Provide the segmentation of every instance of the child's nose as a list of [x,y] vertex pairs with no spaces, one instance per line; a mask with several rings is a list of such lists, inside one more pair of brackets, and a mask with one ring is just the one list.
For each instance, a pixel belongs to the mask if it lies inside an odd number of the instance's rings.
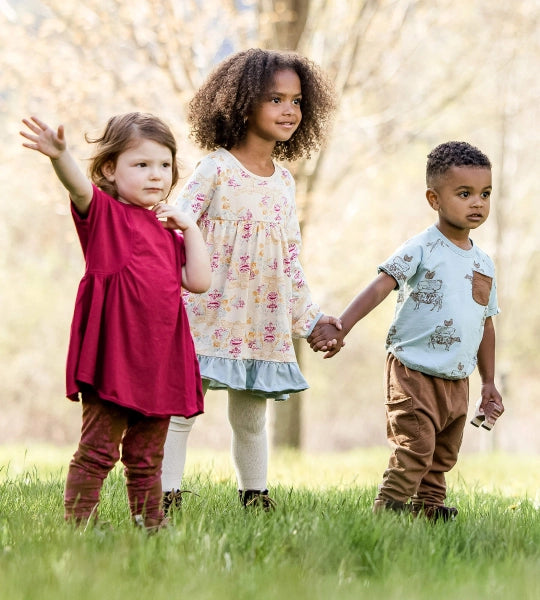
[[485,202],[487,200],[480,195],[476,195],[474,196],[473,197],[473,205],[476,206],[482,206]]

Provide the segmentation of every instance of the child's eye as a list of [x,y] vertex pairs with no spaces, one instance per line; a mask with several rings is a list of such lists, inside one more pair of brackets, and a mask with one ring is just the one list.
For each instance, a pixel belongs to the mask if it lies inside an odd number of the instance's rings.
[[471,194],[467,191],[461,191],[458,195],[459,197],[464,198],[468,198],[470,195]]
[[148,165],[144,162],[140,162],[135,166],[141,167],[145,167]]
[[271,102],[276,103],[276,104],[280,102],[280,98],[276,97],[273,97],[271,100]]
[[293,103],[297,105],[300,105],[301,103],[301,98],[298,98],[294,100]]
[[165,168],[169,168],[171,167],[171,163],[167,162],[165,162],[161,165]]
[[489,199],[491,195],[491,191],[487,191],[482,193],[482,197],[486,199]]

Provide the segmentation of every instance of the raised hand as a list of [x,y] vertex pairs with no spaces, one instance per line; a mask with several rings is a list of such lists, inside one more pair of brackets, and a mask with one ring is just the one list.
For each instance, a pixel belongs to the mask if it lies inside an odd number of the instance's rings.
[[69,193],[71,199],[80,215],[86,215],[91,202],[93,191],[91,183],[82,172],[67,147],[63,125],[59,126],[56,132],[45,123],[36,117],[21,120],[27,127],[29,131],[20,131],[20,135],[29,141],[22,144],[24,147],[37,151],[50,158],[53,167],[56,174]]
[[36,117],[32,117],[29,119],[23,119],[22,121],[30,131],[20,131],[20,135],[30,141],[22,144],[24,147],[38,151],[52,159],[58,159],[66,149],[66,143],[63,124],[59,126],[56,132],[45,123]]

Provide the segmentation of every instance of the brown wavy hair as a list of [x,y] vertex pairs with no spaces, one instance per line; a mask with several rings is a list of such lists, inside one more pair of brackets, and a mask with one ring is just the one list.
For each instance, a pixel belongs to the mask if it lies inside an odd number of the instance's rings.
[[247,130],[247,117],[271,86],[276,72],[287,69],[295,71],[300,79],[302,96],[301,105],[302,119],[298,128],[289,140],[276,142],[273,155],[277,159],[294,160],[304,156],[309,158],[311,151],[317,150],[321,145],[327,132],[331,117],[336,107],[336,95],[331,82],[317,65],[308,59],[296,53],[261,49],[251,49],[234,54],[222,61],[210,74],[189,103],[188,120],[191,127],[190,135],[203,149],[212,150],[221,147],[230,150],[245,138]]
[[154,141],[170,149],[172,156],[172,180],[171,191],[179,179],[179,170],[176,157],[177,147],[175,138],[169,127],[160,119],[152,114],[135,112],[112,116],[106,125],[104,133],[99,138],[91,138],[85,134],[86,142],[97,144],[95,153],[90,162],[88,171],[91,181],[98,187],[111,196],[117,199],[118,195],[116,184],[108,181],[103,172],[103,168],[106,163],[111,162],[116,166],[118,156],[140,140],[145,139]]

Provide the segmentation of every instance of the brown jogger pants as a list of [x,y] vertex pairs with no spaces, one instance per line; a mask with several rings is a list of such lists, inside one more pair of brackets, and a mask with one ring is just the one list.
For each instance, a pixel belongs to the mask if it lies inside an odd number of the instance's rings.
[[393,354],[388,354],[386,364],[386,398],[387,436],[392,453],[379,490],[377,500],[405,502],[412,498],[415,504],[434,505],[444,505],[446,494],[445,474],[456,464],[467,416],[469,389],[469,379],[449,380],[427,375],[405,367]]

